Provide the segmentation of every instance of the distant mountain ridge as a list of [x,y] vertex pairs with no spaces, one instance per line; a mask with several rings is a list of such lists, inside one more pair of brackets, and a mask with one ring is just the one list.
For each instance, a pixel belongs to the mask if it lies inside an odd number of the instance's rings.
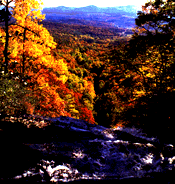
[[54,21],[67,23],[71,24],[75,23],[84,25],[91,24],[96,26],[101,25],[104,23],[104,27],[107,26],[130,28],[134,27],[135,23],[135,18],[137,17],[137,13],[140,9],[136,6],[132,5],[125,6],[107,7],[99,7],[92,5],[89,6],[76,8],[77,7],[67,7],[63,6],[53,7],[47,7],[42,10],[42,14],[46,14],[46,20],[50,20]]
[[116,13],[125,12],[126,14],[131,13],[132,13],[136,16],[137,15],[137,11],[139,11],[138,7],[133,5],[122,6],[110,7],[99,7],[92,5],[88,5],[90,6],[75,8],[77,7],[68,7],[64,6],[52,7],[47,7],[42,10],[52,12],[59,12],[57,11],[63,12],[70,11],[74,12],[78,12],[95,13]]

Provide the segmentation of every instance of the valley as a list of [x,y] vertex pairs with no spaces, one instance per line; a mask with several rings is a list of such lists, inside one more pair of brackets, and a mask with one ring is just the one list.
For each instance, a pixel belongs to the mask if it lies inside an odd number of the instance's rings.
[[59,6],[61,7],[45,8],[43,9],[42,13],[47,15],[46,16],[46,20],[54,21],[55,22],[72,24],[85,25],[93,26],[97,27],[114,28],[126,28],[130,29],[134,27],[135,25],[135,19],[137,15],[138,8],[134,6],[125,6],[113,7],[101,8],[94,6],[90,6],[78,8]]

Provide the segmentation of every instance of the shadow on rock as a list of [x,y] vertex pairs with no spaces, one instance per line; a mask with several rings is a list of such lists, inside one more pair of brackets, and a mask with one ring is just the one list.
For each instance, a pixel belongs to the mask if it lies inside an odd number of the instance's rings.
[[34,150],[25,145],[17,143],[11,142],[10,143],[10,138],[9,141],[5,141],[1,142],[1,152],[0,174],[0,179],[4,179],[11,178],[24,172],[24,170],[26,170],[33,166],[35,166],[39,161],[41,157],[41,156],[38,150]]

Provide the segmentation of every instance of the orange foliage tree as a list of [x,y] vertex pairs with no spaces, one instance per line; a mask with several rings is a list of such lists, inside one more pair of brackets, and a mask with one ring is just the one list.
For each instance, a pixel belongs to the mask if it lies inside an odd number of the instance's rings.
[[[95,123],[92,112],[92,104],[90,105],[88,99],[81,102],[80,98],[87,93],[93,101],[95,94],[92,83],[87,80],[81,80],[76,76],[69,72],[65,59],[56,59],[52,54],[52,50],[56,47],[56,43],[46,28],[39,24],[45,17],[41,14],[40,5],[39,1],[31,0],[16,0],[13,10],[13,16],[16,20],[15,24],[9,26],[9,33],[11,36],[9,40],[9,48],[10,55],[9,55],[11,67],[10,68],[10,72],[16,72],[28,77],[28,88],[33,92],[33,96],[38,100],[31,104],[27,101],[27,97],[22,99],[23,102],[26,106],[28,113],[54,117],[61,115],[84,119],[91,123]],[[2,29],[0,34],[5,35],[5,33]],[[2,40],[2,42],[2,48],[4,45]],[[15,67],[13,67],[13,63],[15,63]],[[22,77],[20,81],[24,81]]]

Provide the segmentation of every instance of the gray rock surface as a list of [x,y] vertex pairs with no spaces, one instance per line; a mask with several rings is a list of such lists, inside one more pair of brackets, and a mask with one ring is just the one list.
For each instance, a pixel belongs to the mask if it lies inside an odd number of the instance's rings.
[[6,132],[2,135],[9,138],[8,141],[1,141],[1,149],[3,153],[1,157],[3,161],[0,171],[1,175],[1,181],[9,179],[13,181],[52,182],[75,182],[91,180],[97,183],[97,181],[110,180],[111,182],[117,180],[121,183],[125,181],[131,180],[138,184],[142,178],[143,180],[150,182],[157,177],[167,180],[173,176],[174,170],[175,150],[173,145],[165,145],[161,151],[156,147],[158,140],[155,138],[149,137],[140,130],[133,128],[122,128],[112,129],[97,125],[92,125],[85,121],[67,117],[50,118],[34,116],[23,117],[23,118],[46,122],[49,126],[42,129],[30,129],[8,130],[10,133]]

